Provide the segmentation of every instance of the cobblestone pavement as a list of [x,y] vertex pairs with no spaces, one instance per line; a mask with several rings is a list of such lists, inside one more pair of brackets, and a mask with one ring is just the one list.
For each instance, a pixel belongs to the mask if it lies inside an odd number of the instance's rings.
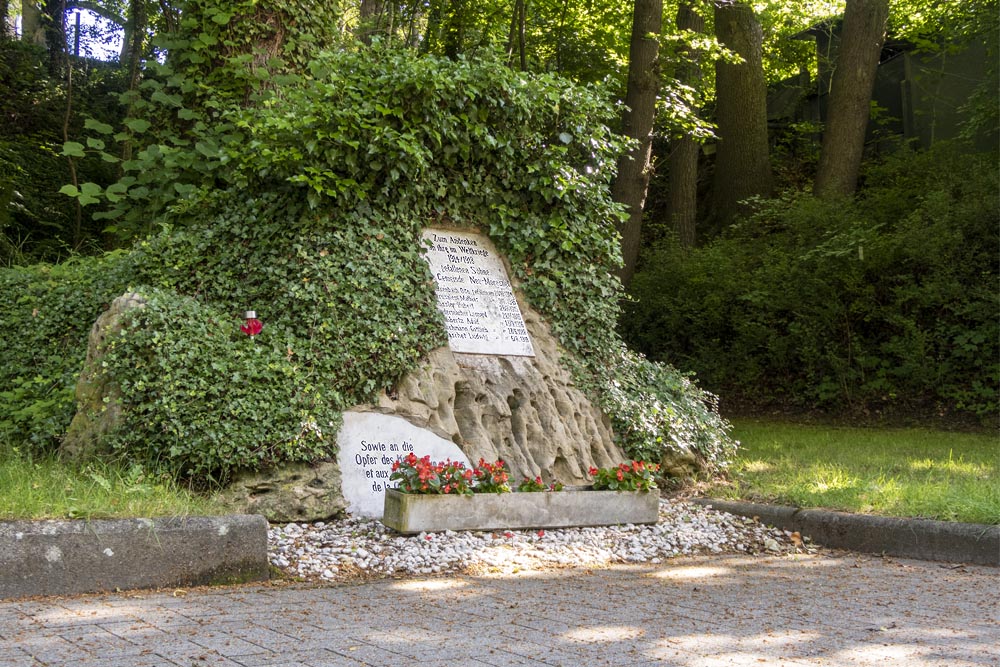
[[0,666],[54,665],[81,667],[158,666],[211,667],[311,667],[387,665],[503,667],[599,665],[713,667],[717,666],[806,665],[953,667],[1000,664],[1000,571],[992,568],[827,553],[762,557],[725,555],[678,558],[659,565],[455,575],[326,585],[289,584],[115,594],[0,602]]

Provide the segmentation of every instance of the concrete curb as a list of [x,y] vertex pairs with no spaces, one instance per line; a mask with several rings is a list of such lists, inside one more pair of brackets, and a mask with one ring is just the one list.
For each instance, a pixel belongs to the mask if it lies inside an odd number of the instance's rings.
[[784,530],[797,531],[821,545],[863,552],[883,554],[925,560],[1000,566],[1000,526],[885,517],[772,505],[702,498],[694,498],[694,503],[741,516],[758,517],[761,522]]
[[268,525],[264,517],[256,515],[230,515],[226,516],[114,520],[28,521],[0,522],[0,599],[39,595],[66,595],[124,589],[169,587],[261,581],[268,579],[267,537]]

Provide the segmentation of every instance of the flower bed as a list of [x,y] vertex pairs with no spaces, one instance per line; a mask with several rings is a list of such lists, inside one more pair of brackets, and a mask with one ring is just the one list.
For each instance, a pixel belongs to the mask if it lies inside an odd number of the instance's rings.
[[453,495],[406,494],[394,489],[386,490],[382,523],[402,534],[455,530],[536,529],[627,524],[653,524],[658,520],[659,494],[654,491],[639,492],[599,491],[586,487],[579,489],[567,489],[561,492]]
[[453,530],[535,529],[626,524],[652,524],[658,520],[659,496],[652,477],[658,468],[653,464],[634,462],[609,469],[591,469],[594,486],[564,489],[560,484],[543,485],[541,478],[525,480],[519,487],[523,492],[510,493],[505,466],[501,460],[489,465],[483,461],[471,472],[452,462],[434,463],[411,455],[394,465],[393,479],[400,481],[400,488],[386,490],[382,523],[403,534]]

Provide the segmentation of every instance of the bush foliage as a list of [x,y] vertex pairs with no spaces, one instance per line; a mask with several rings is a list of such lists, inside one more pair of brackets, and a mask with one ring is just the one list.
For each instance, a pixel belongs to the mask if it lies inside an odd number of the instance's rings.
[[828,203],[798,192],[761,204],[760,212],[704,247],[685,254],[670,240],[653,249],[633,284],[634,300],[624,319],[625,338],[654,358],[697,370],[708,388],[750,401],[830,411],[883,410],[938,416],[957,413],[982,417],[996,416],[1000,366],[998,319],[998,179],[996,155],[970,155],[943,143],[927,153],[902,152],[867,170],[865,187],[858,198]]
[[75,412],[74,391],[87,349],[87,337],[96,318],[128,284],[128,260],[121,252],[98,258],[75,258],[59,264],[0,269],[0,293],[5,295],[0,308],[0,349],[4,350],[4,363],[0,365],[0,439],[28,442],[35,453],[45,454],[54,450]]
[[[578,382],[610,414],[625,451],[633,458],[658,458],[664,449],[694,448],[712,462],[723,464],[731,444],[709,398],[675,370],[628,353],[615,331],[621,287],[611,273],[619,261],[615,223],[622,213],[610,200],[608,186],[622,143],[605,125],[616,115],[599,90],[575,87],[553,76],[529,77],[490,60],[450,61],[378,49],[317,55],[304,79],[254,107],[231,107],[180,159],[178,145],[152,144],[138,154],[147,171],[182,170],[172,196],[147,198],[135,178],[108,189],[110,204],[170,201],[167,207],[137,209],[163,226],[129,254],[130,284],[148,298],[147,306],[129,312],[122,335],[113,341],[104,371],[121,387],[126,420],[107,444],[121,453],[192,479],[223,481],[236,469],[333,456],[340,410],[375,398],[445,340],[443,321],[434,306],[433,280],[422,253],[421,229],[436,224],[477,228],[489,234],[507,257],[530,302],[548,316],[559,339],[571,353]],[[243,310],[255,309],[265,328],[253,341],[239,332]],[[185,161],[197,161],[197,168],[181,169]]]

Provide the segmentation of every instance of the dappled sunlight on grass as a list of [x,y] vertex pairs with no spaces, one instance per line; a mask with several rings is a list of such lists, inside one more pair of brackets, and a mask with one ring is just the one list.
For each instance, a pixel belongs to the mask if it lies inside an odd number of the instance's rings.
[[734,436],[742,442],[742,448],[730,469],[730,482],[711,491],[724,497],[808,507],[979,523],[1000,523],[1000,441],[996,436],[932,431],[925,429],[872,429],[811,426],[750,420],[736,423]]
[[757,459],[759,460],[743,461],[741,464],[742,469],[746,470],[747,472],[760,473],[773,471],[775,467],[774,464]]
[[0,519],[51,519],[177,516],[222,514],[225,510],[207,498],[186,491],[167,478],[153,476],[136,465],[124,467],[94,461],[82,467],[51,457],[32,460],[11,448],[0,447]]
[[932,473],[937,472],[948,475],[963,475],[987,480],[991,474],[991,466],[983,462],[977,462],[965,461],[963,456],[956,460],[949,455],[948,460],[936,460],[929,458],[909,460],[906,464],[911,471]]
[[807,482],[807,486],[813,493],[822,494],[828,492],[851,488],[855,488],[860,484],[859,480],[850,476],[844,471],[840,469],[833,469],[827,466],[814,466],[811,468],[812,474],[804,476],[804,480],[812,480]]

